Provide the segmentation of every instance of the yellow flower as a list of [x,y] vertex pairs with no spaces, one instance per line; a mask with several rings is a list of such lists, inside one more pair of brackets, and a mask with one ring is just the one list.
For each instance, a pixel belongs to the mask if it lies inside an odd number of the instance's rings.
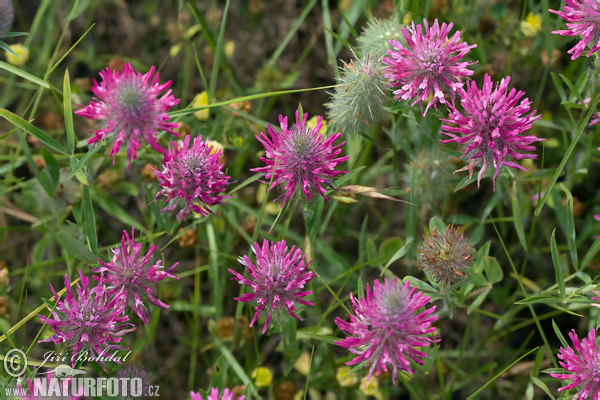
[[360,390],[366,395],[373,396],[378,399],[382,399],[382,395],[379,389],[379,384],[378,380],[376,376],[372,376],[368,382],[368,389],[367,386],[367,381],[368,377],[364,376],[361,380],[360,385]]
[[272,381],[273,377],[271,370],[265,367],[259,367],[252,372],[251,376],[255,381],[256,386],[261,387],[266,387],[270,385]]
[[28,61],[30,52],[29,53],[29,49],[21,44],[16,44],[9,46],[13,51],[18,54],[19,58],[6,50],[6,58],[8,63],[14,66],[20,67],[24,65]]
[[[314,129],[317,123],[317,116],[314,116],[308,120],[307,123],[307,127]],[[328,125],[326,120],[323,119],[322,122],[323,125],[320,131],[318,132],[323,135],[325,135],[326,134]]]
[[336,378],[341,387],[347,387],[354,386],[358,381],[356,374],[347,375],[351,370],[351,368],[347,366],[342,366],[337,369],[336,374]]
[[[198,108],[202,106],[208,105],[209,104],[207,91],[203,91],[195,97],[192,104],[192,108]],[[194,112],[194,116],[201,121],[207,121],[209,114],[209,109],[205,109]]]
[[230,59],[232,58],[235,50],[235,41],[231,40],[225,43],[224,50],[225,55]]
[[408,25],[412,20],[412,13],[408,12],[403,18],[403,23],[404,25]]
[[530,37],[534,37],[542,28],[542,19],[540,15],[536,15],[531,12],[527,16],[525,21],[521,21],[520,26],[522,33],[526,36]]

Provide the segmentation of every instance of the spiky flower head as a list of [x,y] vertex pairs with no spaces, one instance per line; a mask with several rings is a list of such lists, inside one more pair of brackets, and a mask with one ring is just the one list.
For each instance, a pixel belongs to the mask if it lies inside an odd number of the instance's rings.
[[467,82],[467,91],[461,90],[461,104],[464,111],[460,111],[453,104],[449,104],[449,117],[440,121],[451,125],[442,124],[442,133],[452,138],[440,141],[444,143],[453,142],[461,144],[465,149],[461,158],[466,158],[468,165],[458,171],[468,170],[471,177],[475,165],[480,165],[480,170],[477,181],[479,186],[482,177],[490,164],[496,169],[493,178],[494,191],[496,180],[502,166],[526,170],[528,169],[511,160],[530,159],[537,159],[537,154],[526,154],[522,152],[535,150],[533,143],[544,140],[533,135],[521,136],[521,134],[531,128],[534,121],[542,117],[533,110],[529,115],[523,115],[530,110],[531,102],[527,97],[518,102],[525,93],[514,88],[508,91],[510,77],[504,78],[494,86],[490,76],[486,73],[481,91],[474,80]]
[[337,80],[338,85],[332,93],[330,102],[326,104],[328,111],[327,115],[334,130],[340,130],[346,133],[356,133],[371,130],[375,124],[385,116],[384,105],[387,99],[387,81],[384,76],[384,65],[373,56],[366,55],[360,58],[355,58],[348,64],[344,63]]
[[222,391],[224,392],[220,393],[218,388],[212,388],[210,394],[205,398],[198,392],[190,392],[190,396],[191,400],[245,400],[245,396],[243,395],[236,398],[235,394],[227,388]]
[[295,114],[297,122],[288,128],[288,117],[279,116],[281,133],[277,132],[272,126],[268,125],[268,131],[270,138],[263,132],[255,137],[264,145],[266,156],[259,158],[266,163],[265,167],[250,169],[255,172],[264,173],[264,178],[268,183],[273,176],[272,188],[285,184],[285,193],[276,199],[284,197],[281,207],[289,200],[297,189],[301,189],[307,201],[310,201],[310,187],[314,188],[319,194],[329,201],[323,184],[331,188],[335,177],[348,171],[335,171],[335,167],[342,162],[347,160],[349,156],[335,157],[341,153],[341,148],[345,142],[336,145],[332,144],[341,136],[341,132],[326,137],[320,133],[322,126],[322,116],[318,117],[315,127],[310,129],[307,125],[307,112],[301,120],[298,109]]
[[373,291],[367,283],[365,298],[357,299],[350,294],[354,315],[348,315],[350,323],[338,317],[334,320],[339,329],[350,335],[344,339],[334,342],[338,345],[347,348],[350,352],[359,355],[345,364],[355,365],[366,361],[366,366],[370,365],[368,379],[374,374],[379,375],[382,369],[387,372],[389,363],[392,369],[392,378],[395,385],[398,371],[413,373],[409,359],[423,365],[426,354],[415,348],[421,346],[426,346],[439,341],[438,335],[428,336],[436,329],[430,325],[439,317],[431,315],[435,310],[435,305],[419,313],[419,309],[427,305],[430,298],[410,285],[409,281],[403,284],[395,278],[391,281],[385,278],[383,285],[376,279],[373,284]]
[[0,0],[0,38],[4,36],[11,29],[14,18],[14,8],[11,0]]
[[424,240],[419,247],[419,269],[423,270],[431,281],[439,283],[443,280],[445,285],[452,284],[468,276],[468,268],[474,260],[474,256],[475,250],[472,246],[473,244],[464,238],[464,235],[459,229],[449,225],[444,232],[437,232],[436,227],[432,229],[429,237],[423,236]]
[[581,56],[588,45],[592,46],[587,55],[588,58],[595,52],[600,49],[600,3],[596,0],[565,0],[564,12],[550,9],[549,12],[555,13],[565,20],[568,29],[553,31],[551,32],[563,36],[571,36],[576,37],[581,35],[581,40],[573,47],[568,52],[573,60]]
[[[382,62],[388,66],[385,73],[385,77],[389,78],[390,86],[395,89],[394,98],[401,101],[414,99],[411,106],[418,103],[424,115],[432,105],[437,111],[437,102],[446,103],[445,92],[449,92],[453,104],[455,100],[455,92],[463,86],[462,78],[474,74],[467,67],[476,62],[459,62],[475,45],[469,45],[464,42],[460,42],[461,34],[457,30],[452,37],[448,38],[449,33],[454,24],[442,23],[440,28],[437,18],[431,27],[425,18],[422,25],[415,25],[413,20],[411,28],[403,27],[402,31],[406,44],[394,39],[390,41],[393,49],[388,51],[388,57],[382,58]],[[421,101],[428,101],[424,112]]]
[[[147,373],[142,369],[132,364],[121,370],[117,372],[116,377],[118,379],[125,379],[129,380],[134,379],[140,379],[141,383],[140,386],[138,386],[142,393],[149,393],[149,388],[153,381],[153,375]],[[121,395],[120,400],[134,400],[140,397],[134,397],[130,392],[127,392],[127,396]]]
[[578,392],[573,396],[573,400],[578,400],[591,399],[596,400],[600,399],[600,350],[596,344],[596,335],[595,328],[589,331],[587,338],[584,338],[580,341],[574,329],[568,334],[573,343],[573,348],[568,345],[566,349],[561,346],[558,356],[560,365],[565,369],[567,373],[549,373],[553,377],[562,380],[572,379],[571,383],[557,390],[562,391],[577,388]]
[[204,217],[213,212],[210,207],[222,203],[224,199],[232,197],[222,194],[229,184],[230,177],[223,172],[224,164],[219,162],[221,151],[210,144],[208,138],[204,141],[202,136],[195,137],[190,148],[191,136],[186,136],[184,140],[170,143],[168,150],[164,155],[163,171],[154,170],[161,188],[156,197],[166,196],[165,203],[172,202],[161,211],[168,211],[179,209],[176,217],[180,220],[185,219],[191,211],[198,213]]
[[357,39],[359,51],[375,61],[379,61],[392,47],[388,42],[393,39],[404,42],[404,38],[401,32],[401,25],[398,20],[397,15],[389,19],[379,19],[375,18],[369,21],[366,27]]
[[[117,292],[111,297],[101,283],[89,289],[89,280],[79,269],[80,281],[77,285],[76,296],[73,292],[69,277],[65,275],[66,298],[61,300],[51,284],[50,286],[56,305],[51,317],[39,315],[41,322],[48,325],[54,330],[55,334],[49,338],[38,342],[67,343],[68,348],[72,348],[72,354],[70,366],[73,367],[78,354],[83,349],[87,351],[87,357],[97,357],[108,350],[127,349],[116,344],[120,342],[123,335],[136,329],[134,325],[130,323],[128,315],[124,314],[125,306],[125,298],[123,292]],[[101,359],[96,361],[102,366]],[[120,363],[116,358],[115,362]]]
[[142,319],[145,325],[149,323],[148,313],[144,303],[145,299],[161,309],[166,309],[170,307],[152,295],[152,287],[157,283],[167,277],[178,279],[178,277],[170,273],[178,263],[163,271],[162,260],[157,260],[152,256],[157,247],[153,245],[145,255],[142,254],[142,244],[135,242],[133,227],[131,237],[124,229],[121,240],[121,246],[113,249],[113,256],[110,262],[106,263],[99,259],[101,266],[96,269],[89,267],[95,273],[102,273],[102,276],[93,276],[101,285],[107,285],[109,297],[121,292],[132,310]]
[[176,100],[169,89],[161,98],[157,97],[171,85],[171,80],[159,85],[159,73],[154,74],[156,69],[153,65],[146,74],[136,73],[130,63],[125,63],[122,73],[107,68],[99,74],[103,80],[98,84],[95,78],[92,90],[95,96],[88,106],[76,111],[78,115],[91,119],[104,121],[107,125],[95,131],[95,135],[88,140],[88,144],[94,144],[114,133],[114,142],[110,154],[113,158],[114,165],[117,152],[125,141],[127,145],[127,154],[130,169],[132,159],[136,159],[137,150],[140,146],[140,139],[144,139],[156,151],[163,153],[164,149],[158,144],[156,136],[159,130],[163,130],[177,136],[173,129],[177,127],[176,123],[168,122],[169,118],[167,111],[180,102]]
[[234,299],[244,302],[251,302],[256,301],[257,305],[255,314],[249,326],[252,327],[257,320],[262,311],[266,308],[268,313],[262,333],[266,333],[274,310],[283,310],[296,319],[303,320],[294,313],[295,309],[294,302],[311,306],[315,304],[303,299],[313,291],[303,291],[304,287],[316,274],[309,270],[308,266],[312,260],[305,261],[305,255],[293,245],[289,252],[285,240],[273,243],[264,239],[262,249],[257,241],[252,245],[252,249],[256,256],[256,260],[254,264],[246,254],[237,261],[248,269],[249,278],[245,278],[243,275],[232,270],[228,269],[234,276],[231,280],[236,280],[239,284],[243,284],[252,288],[252,292]]

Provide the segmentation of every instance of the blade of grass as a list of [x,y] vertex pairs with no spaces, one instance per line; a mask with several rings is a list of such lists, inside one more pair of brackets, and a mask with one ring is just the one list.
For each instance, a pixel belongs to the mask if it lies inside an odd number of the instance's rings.
[[16,115],[5,109],[0,109],[0,116],[4,118],[11,123],[21,129],[29,133],[38,139],[47,146],[52,149],[59,153],[64,155],[68,155],[68,152],[58,142],[41,130],[30,123],[26,121],[22,118]]
[[73,116],[71,98],[71,90],[69,73],[68,68],[65,71],[63,86],[63,98],[64,116],[66,133],[69,149],[72,155],[74,153],[75,145],[75,135],[73,121]]
[[4,62],[0,60],[0,68],[19,76],[35,84],[44,88],[49,89],[50,87],[49,83],[41,79],[18,68]]
[[546,190],[544,195],[535,211],[535,215],[538,216],[547,200],[549,195],[552,191],[568,160],[569,159],[585,128],[592,115],[596,110],[600,97],[599,95],[596,95],[591,104],[588,111],[583,119],[580,123],[574,138],[566,152],[553,177],[550,184]]

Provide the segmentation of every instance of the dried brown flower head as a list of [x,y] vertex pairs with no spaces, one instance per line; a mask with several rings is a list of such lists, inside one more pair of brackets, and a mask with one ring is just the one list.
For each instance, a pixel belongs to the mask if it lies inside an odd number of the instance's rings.
[[424,240],[419,247],[419,269],[423,270],[431,281],[439,283],[443,280],[445,285],[451,284],[459,281],[463,278],[468,276],[467,269],[474,260],[474,255],[475,251],[472,243],[465,239],[463,233],[453,226],[449,225],[443,233],[437,232],[434,226],[429,237],[424,236]]

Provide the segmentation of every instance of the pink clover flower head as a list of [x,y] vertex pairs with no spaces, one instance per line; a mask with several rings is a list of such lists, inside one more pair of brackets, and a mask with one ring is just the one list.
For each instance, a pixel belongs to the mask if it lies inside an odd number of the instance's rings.
[[178,264],[178,262],[164,271],[160,260],[156,260],[152,255],[158,246],[153,245],[146,254],[142,256],[142,243],[135,243],[133,227],[131,238],[124,229],[121,240],[121,246],[113,249],[113,258],[108,264],[99,259],[101,266],[96,269],[89,267],[95,273],[103,273],[100,277],[92,276],[101,285],[107,285],[107,294],[111,296],[121,293],[128,304],[146,325],[150,322],[143,299],[147,299],[156,306],[162,309],[166,309],[170,307],[153,296],[151,287],[167,277],[178,279],[178,277],[170,273]]
[[197,392],[190,392],[190,396],[191,400],[246,400],[244,395],[237,397],[235,397],[234,393],[228,389],[224,389],[221,395],[218,388],[212,388],[210,393],[205,399],[201,394]]
[[338,345],[344,347],[357,356],[345,364],[354,365],[366,362],[370,367],[368,377],[369,381],[374,371],[378,376],[382,369],[387,372],[390,364],[394,385],[398,371],[414,372],[410,366],[410,359],[422,365],[426,354],[415,348],[421,346],[427,346],[440,340],[437,335],[429,336],[436,329],[430,325],[439,317],[431,314],[436,310],[435,305],[420,312],[418,311],[429,303],[430,297],[410,286],[409,280],[404,284],[395,279],[391,281],[386,278],[382,285],[378,280],[374,281],[373,290],[367,284],[365,298],[358,299],[349,294],[355,315],[349,315],[350,323],[338,317],[334,320],[340,330],[350,335],[344,339],[334,342]]
[[[75,389],[71,385],[71,377],[59,378],[54,376],[54,372],[51,372],[46,375],[29,378],[27,380],[28,391],[29,395],[18,397],[23,400],[79,400],[83,398],[82,396],[84,389],[83,387]],[[60,392],[60,394],[69,394],[66,396],[53,396],[52,394],[57,388]],[[35,390],[36,385],[38,387],[43,384],[43,387],[48,389],[49,391]],[[36,393],[46,393],[46,396],[35,396]],[[60,379],[58,385],[54,385],[53,380]],[[20,384],[18,387],[22,387]]]
[[567,373],[549,373],[553,377],[562,380],[572,379],[571,383],[557,390],[562,391],[577,388],[578,392],[573,396],[573,400],[578,400],[591,399],[596,400],[600,399],[600,351],[596,344],[596,333],[593,328],[588,334],[587,338],[582,338],[581,343],[574,329],[568,334],[573,343],[573,348],[568,345],[566,349],[561,347],[558,354],[559,364],[565,369]]
[[452,125],[442,124],[442,133],[450,137],[441,143],[455,142],[464,146],[464,153],[460,158],[467,158],[468,165],[458,171],[468,170],[471,178],[474,165],[481,165],[477,180],[479,188],[480,181],[490,164],[496,169],[493,177],[494,191],[496,180],[502,166],[528,170],[512,160],[529,159],[537,159],[537,154],[526,154],[522,152],[535,150],[533,143],[544,140],[533,135],[521,136],[521,134],[531,128],[534,121],[542,117],[535,110],[529,114],[524,116],[530,109],[531,101],[525,98],[519,102],[524,93],[513,88],[508,92],[509,77],[504,78],[494,86],[490,76],[486,73],[481,91],[474,80],[467,82],[467,91],[461,90],[461,104],[464,111],[460,111],[453,104],[449,104],[449,118],[441,121]]
[[170,143],[168,150],[164,155],[163,171],[155,171],[161,189],[155,198],[166,195],[165,203],[172,202],[160,212],[178,209],[177,218],[181,220],[185,219],[191,211],[198,213],[204,217],[213,213],[209,207],[222,203],[224,199],[232,197],[222,194],[230,183],[229,178],[223,171],[224,164],[219,163],[221,151],[209,144],[208,137],[204,142],[202,136],[195,137],[190,148],[191,136],[186,136],[184,140]]
[[[50,318],[39,314],[41,322],[45,323],[55,331],[54,335],[47,339],[38,342],[67,343],[67,347],[72,347],[72,356],[70,366],[72,367],[81,349],[88,350],[91,357],[106,356],[106,351],[119,349],[126,350],[126,348],[117,345],[121,340],[123,335],[136,329],[134,325],[130,323],[128,315],[124,314],[125,306],[124,293],[118,292],[111,297],[101,283],[89,289],[89,279],[79,270],[80,280],[76,289],[76,296],[73,292],[68,275],[65,275],[66,296],[64,300],[60,300],[52,285],[50,287],[56,301],[56,306]],[[98,364],[103,365],[99,359]]]
[[263,167],[250,169],[255,172],[264,173],[264,179],[269,183],[273,175],[273,182],[272,187],[285,184],[286,193],[278,198],[284,197],[281,207],[291,198],[297,188],[301,188],[307,201],[311,201],[309,188],[313,188],[329,202],[324,185],[332,188],[333,178],[348,171],[335,171],[336,166],[350,157],[346,156],[337,157],[341,152],[344,141],[336,145],[332,145],[341,135],[341,131],[326,138],[324,134],[319,133],[323,126],[322,117],[318,116],[316,125],[312,129],[307,126],[307,113],[300,119],[299,111],[295,111],[296,123],[288,128],[288,117],[279,116],[281,134],[269,125],[268,130],[270,138],[263,132],[255,137],[263,144],[266,154],[260,158],[267,165]]
[[256,256],[256,260],[254,264],[247,255],[238,258],[238,262],[246,267],[250,276],[246,278],[241,274],[229,269],[227,270],[235,276],[231,279],[252,288],[252,292],[235,299],[244,302],[257,302],[256,312],[249,326],[252,327],[262,312],[266,307],[268,315],[262,332],[264,335],[271,320],[273,311],[282,309],[296,319],[303,320],[294,313],[295,309],[294,302],[311,306],[315,304],[303,299],[313,291],[302,291],[306,283],[317,275],[307,268],[312,260],[305,261],[305,254],[294,246],[289,251],[284,239],[273,244],[265,239],[261,248],[257,241],[252,245],[252,249]]
[[567,52],[571,55],[571,60],[574,60],[582,55],[587,46],[590,45],[591,47],[587,55],[589,57],[600,48],[600,3],[596,0],[565,0],[564,11],[550,10],[548,11],[558,15],[565,20],[568,29],[555,31],[551,32],[563,36],[582,36],[581,40]]
[[403,27],[401,32],[406,40],[406,45],[395,39],[388,41],[393,48],[387,51],[388,57],[382,57],[382,62],[388,66],[383,76],[389,79],[391,88],[396,88],[394,92],[394,98],[400,101],[414,99],[411,106],[421,101],[429,100],[424,111],[421,103],[420,107],[424,116],[432,105],[437,111],[437,102],[446,103],[445,92],[449,92],[453,104],[455,100],[455,92],[463,86],[462,78],[474,74],[466,67],[476,63],[460,61],[475,45],[469,45],[464,42],[460,42],[461,34],[457,30],[452,37],[447,37],[454,23],[439,25],[437,18],[431,27],[425,18],[422,25],[416,25],[412,20],[412,27]]
[[127,154],[130,169],[132,159],[136,159],[136,152],[140,145],[140,138],[145,140],[149,145],[157,151],[163,153],[164,149],[158,144],[156,137],[157,131],[164,130],[176,136],[178,135],[172,130],[177,124],[168,122],[169,118],[166,112],[180,102],[176,100],[169,89],[160,99],[159,95],[171,85],[171,80],[163,84],[158,83],[159,75],[153,65],[147,74],[135,73],[131,64],[127,62],[123,67],[123,72],[113,71],[107,68],[99,74],[103,80],[98,84],[95,78],[92,90],[95,96],[88,106],[76,111],[78,115],[95,120],[104,120],[107,126],[95,131],[95,135],[88,140],[88,144],[94,144],[112,134],[116,135],[110,154],[113,158],[113,166],[115,162],[115,157],[121,145],[126,141],[127,147]]

